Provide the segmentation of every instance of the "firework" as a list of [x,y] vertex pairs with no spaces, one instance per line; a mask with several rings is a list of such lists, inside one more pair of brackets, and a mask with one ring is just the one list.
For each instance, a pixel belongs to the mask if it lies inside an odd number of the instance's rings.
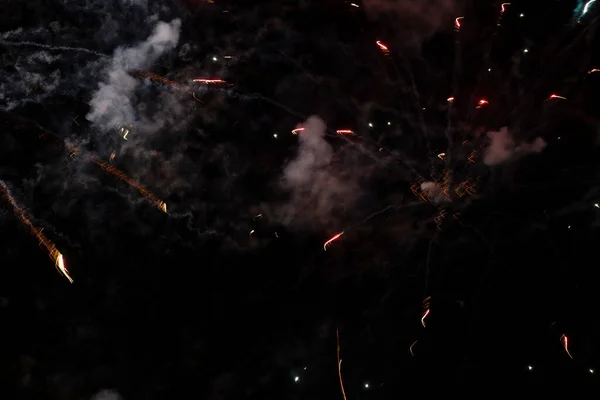
[[73,281],[65,265],[63,256],[52,241],[44,235],[41,229],[37,227],[32,223],[30,218],[22,207],[15,200],[6,184],[0,180],[0,191],[3,196],[12,207],[15,214],[24,225],[27,226],[30,231],[46,249],[50,258],[52,259],[55,264],[57,269],[73,284]]
[[326,252],[328,246],[334,241],[340,238],[344,233],[344,231],[341,232],[335,235],[325,242],[323,247]]

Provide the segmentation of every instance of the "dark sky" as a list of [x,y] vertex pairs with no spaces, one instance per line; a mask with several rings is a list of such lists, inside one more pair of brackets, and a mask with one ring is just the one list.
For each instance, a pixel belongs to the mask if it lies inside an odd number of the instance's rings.
[[[16,399],[156,399],[195,397],[205,399],[342,399],[335,340],[339,331],[344,388],[348,399],[430,398],[471,393],[486,397],[500,389],[541,396],[565,388],[576,394],[597,394],[599,387],[597,251],[600,204],[598,133],[600,118],[600,61],[598,28],[600,4],[583,13],[583,1],[514,1],[501,13],[501,2],[465,0],[397,1],[285,1],[111,0],[3,1],[0,19],[0,236],[1,397]],[[66,280],[6,197],[7,190],[35,227],[43,232],[62,254],[74,282]],[[133,186],[102,169],[94,160],[117,168],[168,205],[168,214]],[[169,82],[144,78],[139,70],[165,77]],[[193,83],[196,78],[223,79],[221,84]],[[324,251],[324,242],[340,231],[345,233]],[[462,195],[461,186],[470,183],[475,191]],[[335,134],[338,129],[352,129],[354,136]],[[122,126],[130,130],[125,141],[118,133]]]

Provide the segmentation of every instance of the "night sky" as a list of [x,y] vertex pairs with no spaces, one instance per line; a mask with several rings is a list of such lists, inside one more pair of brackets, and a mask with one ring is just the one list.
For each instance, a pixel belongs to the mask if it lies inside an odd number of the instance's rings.
[[0,23],[0,397],[4,399],[324,399],[333,400],[425,398],[472,395],[487,399],[504,390],[515,396],[532,394],[538,398],[567,388],[575,399],[600,393],[598,248],[600,235],[600,2],[576,0],[515,1],[451,0],[266,0],[259,2],[224,0],[1,0]]

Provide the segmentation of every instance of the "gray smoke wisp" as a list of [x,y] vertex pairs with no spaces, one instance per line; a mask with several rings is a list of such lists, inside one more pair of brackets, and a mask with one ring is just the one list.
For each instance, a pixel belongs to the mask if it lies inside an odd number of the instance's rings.
[[490,166],[497,165],[524,155],[531,153],[540,153],[547,145],[545,141],[539,137],[530,143],[518,143],[510,134],[507,127],[503,127],[498,131],[491,131],[487,133],[490,140],[489,146],[485,149],[483,158],[484,164]]
[[132,98],[139,81],[128,74],[130,70],[146,68],[154,62],[162,55],[171,50],[178,44],[181,24],[180,19],[175,19],[168,23],[162,21],[157,23],[151,36],[145,41],[134,47],[125,48],[121,47],[116,49],[107,72],[107,79],[99,85],[99,89],[94,94],[90,102],[91,109],[86,118],[96,127],[105,131],[113,129],[118,125],[135,123],[137,119]]
[[444,193],[441,186],[438,183],[431,181],[421,183],[421,190],[425,192],[434,202],[438,203],[445,202],[449,202],[450,200]]
[[336,219],[336,215],[348,210],[353,204],[358,192],[354,177],[347,166],[337,165],[332,147],[325,139],[326,124],[319,117],[310,116],[303,125],[304,129],[298,136],[299,140],[299,146],[296,157],[287,164],[283,172],[282,187],[290,193],[290,201],[280,208],[280,219],[287,225],[331,225]]

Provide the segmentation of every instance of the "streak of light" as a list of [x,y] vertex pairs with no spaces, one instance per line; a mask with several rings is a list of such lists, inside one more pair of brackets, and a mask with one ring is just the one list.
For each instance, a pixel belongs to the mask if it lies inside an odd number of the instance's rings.
[[336,133],[340,135],[357,135],[352,130],[344,129],[341,129],[336,131]]
[[426,317],[430,314],[430,309],[427,309],[424,313],[421,319],[422,326],[425,328],[426,326],[425,321]]
[[446,153],[442,153],[444,152],[440,153],[436,156],[440,159],[443,160],[446,158]]
[[167,213],[167,206],[165,202],[161,200],[148,190],[136,182],[122,171],[112,166],[105,163],[94,156],[89,156],[90,160],[99,166],[104,170],[109,173],[117,177],[130,185],[138,190],[138,192],[151,201],[161,210],[165,213]]
[[508,6],[512,4],[510,3],[502,3],[501,8],[501,13],[504,13],[506,10],[506,6]]
[[596,0],[589,0],[585,5],[582,14],[583,15],[587,13],[590,7]]
[[593,69],[589,71],[588,70],[587,74],[596,73],[596,72],[600,72],[600,69]]
[[303,128],[297,128],[293,130],[292,131],[293,134],[296,135],[300,132],[303,132],[305,128],[301,127]]
[[340,238],[344,233],[344,231],[341,232],[335,235],[325,242],[323,247],[324,249],[324,251],[326,251],[328,246],[334,241]]
[[377,46],[385,53],[389,53],[389,49],[388,48],[385,44],[380,41],[376,41]]
[[547,98],[546,102],[547,101],[554,99],[559,99],[566,100],[566,98],[562,96],[560,96],[556,94],[552,94]]
[[336,328],[336,332],[337,350],[338,370],[338,373],[340,384],[342,395],[344,400],[346,400],[346,396],[344,388],[342,376],[341,371],[341,365],[342,361],[340,357],[340,349],[339,334],[339,330],[340,329]]
[[77,121],[76,123],[76,119],[79,117],[77,116],[76,115],[73,119],[73,122],[79,126],[80,125]]
[[455,98],[451,96],[452,97],[447,98],[447,102],[451,104],[453,104],[453,103],[455,99]]
[[249,234],[251,236],[255,231],[256,230],[251,230]]
[[253,217],[253,221],[259,220],[262,219],[263,215],[264,214],[261,213],[257,214],[257,215]]
[[563,346],[568,356],[572,359],[574,359],[573,358],[569,351],[568,346],[568,337],[564,334],[563,334],[560,339],[563,344]]
[[456,31],[459,31],[461,27],[461,21],[465,18],[461,16],[462,17],[457,17],[455,20],[455,27]]
[[354,3],[350,3],[351,6],[358,8],[360,8],[360,6]]
[[478,109],[484,106],[489,104],[489,102],[485,99],[480,99],[478,102],[478,106],[475,108],[479,108]]
[[409,348],[409,350],[412,356],[414,357],[413,347],[414,347],[417,342],[417,340],[415,340],[411,345]]
[[5,199],[7,200],[12,207],[15,214],[23,224],[27,226],[31,232],[46,249],[50,258],[54,261],[57,269],[68,279],[70,283],[74,282],[70,275],[68,270],[65,265],[63,256],[52,241],[43,233],[41,229],[35,226],[23,208],[21,208],[12,195],[7,185],[2,181],[0,181],[0,191]]
[[219,79],[211,79],[199,78],[195,78],[197,79],[193,79],[193,82],[199,83],[210,84],[218,84],[227,83],[226,81]]

